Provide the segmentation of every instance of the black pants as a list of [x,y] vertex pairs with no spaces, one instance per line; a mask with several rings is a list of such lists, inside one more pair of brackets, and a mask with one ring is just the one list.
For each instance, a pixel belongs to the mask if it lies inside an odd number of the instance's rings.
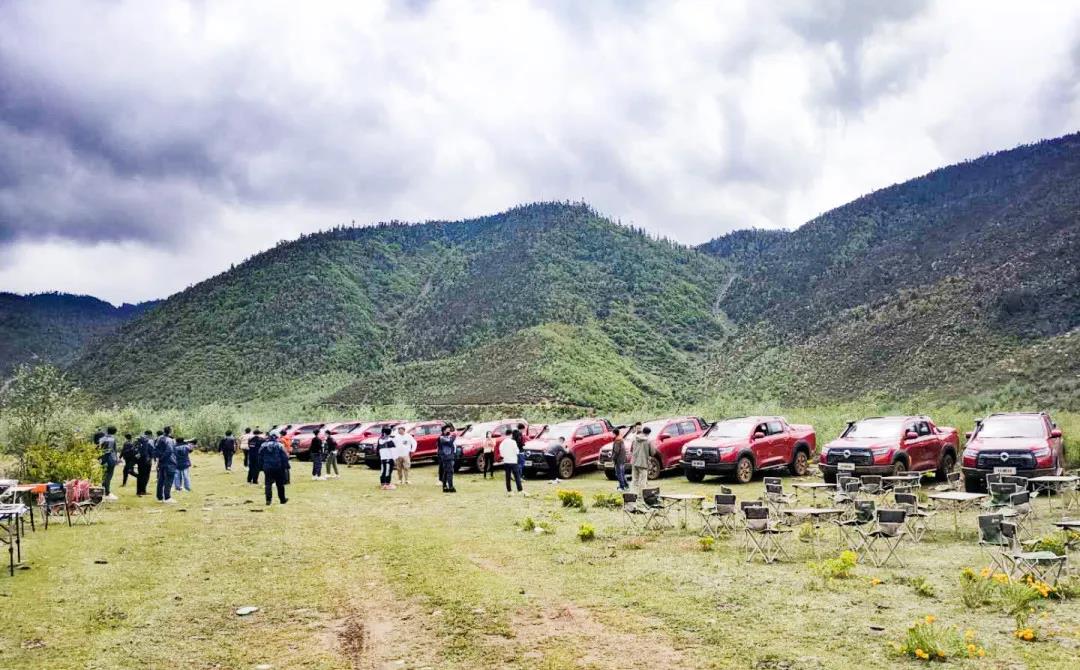
[[392,476],[394,469],[394,460],[381,459],[380,482],[381,485],[386,485],[392,483]]
[[249,450],[244,449],[246,450],[242,450],[243,456],[243,465],[246,469],[249,465]]
[[273,470],[268,470],[264,472],[265,476],[264,484],[265,488],[265,495],[267,504],[271,503],[272,499],[273,487],[276,485],[279,502],[283,504],[287,502],[285,495],[286,473],[285,469],[277,469]]
[[516,491],[522,492],[521,469],[516,463],[509,463],[504,465],[505,471],[505,482],[507,493],[511,492],[511,478],[513,478],[516,484]]
[[232,466],[233,459],[234,453],[232,450],[223,450],[222,453],[226,470],[231,470]]
[[449,490],[454,488],[454,484],[453,480],[454,474],[454,465],[455,459],[451,457],[449,458],[440,458],[439,460],[440,480],[442,483],[444,490]]
[[493,452],[489,453],[484,453],[484,464],[483,475],[485,478],[490,475],[493,479],[494,465],[494,453]]
[[132,458],[125,458],[123,472],[122,486],[126,486],[129,476],[136,479],[136,459]]
[[250,483],[257,484],[258,482],[260,470],[258,466],[256,458],[249,456],[247,462],[248,469],[247,480]]
[[115,468],[115,463],[103,465],[103,473],[102,486],[107,497],[111,492],[110,487]]
[[136,485],[136,493],[141,496],[147,494],[147,488],[151,473],[153,463],[149,460],[140,460],[137,462]]

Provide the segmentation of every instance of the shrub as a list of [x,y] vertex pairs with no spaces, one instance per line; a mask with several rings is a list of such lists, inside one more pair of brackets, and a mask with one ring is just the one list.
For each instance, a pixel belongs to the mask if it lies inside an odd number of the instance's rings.
[[823,560],[819,562],[809,562],[808,565],[813,572],[821,577],[824,582],[830,579],[845,579],[850,578],[857,562],[857,554],[849,550],[845,550],[836,557]]
[[583,523],[579,528],[577,535],[582,542],[594,540],[596,535],[594,525],[587,523]]
[[594,507],[608,509],[618,509],[622,507],[623,503],[622,496],[618,494],[599,492],[594,495],[593,504]]
[[561,502],[563,507],[578,508],[584,508],[584,499],[581,491],[573,490],[559,489],[557,492],[557,497]]
[[521,528],[526,532],[530,532],[534,531],[537,526],[534,520],[530,517],[526,517],[520,524]]
[[715,542],[714,538],[710,536],[700,537],[699,540],[700,547],[703,552],[710,552],[713,550]]
[[917,595],[924,597],[933,598],[936,594],[934,586],[923,576],[918,576],[910,579],[909,583]]
[[101,467],[99,461],[99,451],[95,446],[85,441],[74,440],[68,443],[56,445],[37,444],[27,447],[23,455],[27,478],[32,481],[47,482],[62,482],[73,479],[88,479],[95,482],[99,481],[101,476]]
[[1054,532],[1041,537],[1033,544],[1032,551],[1048,551],[1052,552],[1056,555],[1061,556],[1066,554],[1066,548],[1069,538],[1068,534],[1064,532]]
[[542,533],[547,534],[554,534],[555,530],[554,526],[551,522],[545,521],[541,521],[536,524],[536,528],[538,528]]
[[961,658],[980,658],[985,656],[985,649],[979,642],[974,630],[968,629],[962,636],[955,628],[942,626],[936,623],[936,617],[928,614],[924,619],[918,620],[907,630],[904,641],[893,643],[894,651],[900,655],[927,662],[934,661],[944,662],[950,659]]

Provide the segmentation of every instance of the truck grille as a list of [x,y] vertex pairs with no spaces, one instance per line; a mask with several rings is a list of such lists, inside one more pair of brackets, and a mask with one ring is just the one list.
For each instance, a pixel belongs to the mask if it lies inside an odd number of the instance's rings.
[[826,457],[826,464],[832,465],[843,462],[849,462],[858,465],[872,465],[873,461],[872,453],[868,450],[862,449],[830,449]]
[[[977,462],[977,467],[981,469],[992,469],[996,467],[1013,467],[1019,470],[1024,469],[1028,470],[1036,468],[1036,461],[1034,455],[1029,452],[983,452],[978,455]],[[1002,454],[1005,454],[1006,458],[1002,459]]]
[[686,449],[683,460],[688,462],[693,461],[702,461],[707,464],[715,464],[720,462],[718,451],[716,449],[700,448],[692,448]]

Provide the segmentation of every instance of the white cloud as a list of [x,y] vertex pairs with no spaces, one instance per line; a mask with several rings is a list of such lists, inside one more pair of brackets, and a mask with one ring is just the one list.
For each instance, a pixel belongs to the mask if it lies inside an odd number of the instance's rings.
[[[96,294],[115,301],[166,295],[288,236],[341,223],[468,217],[542,199],[586,199],[604,213],[687,242],[700,242],[739,226],[791,227],[868,191],[983,153],[1080,129],[1080,4],[954,1],[873,3],[835,0],[819,3],[534,3],[507,2],[361,3],[240,3],[9,3],[0,10],[0,240],[5,244],[0,287],[10,290],[63,290]],[[117,271],[97,274],[90,257],[118,258]],[[154,266],[184,267],[180,273],[150,271]]]

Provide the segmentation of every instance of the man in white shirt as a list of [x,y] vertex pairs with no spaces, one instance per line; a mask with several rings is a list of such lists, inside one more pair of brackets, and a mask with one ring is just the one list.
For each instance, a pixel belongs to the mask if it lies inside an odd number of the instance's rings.
[[417,443],[414,437],[407,433],[404,425],[399,425],[394,436],[395,448],[395,463],[399,484],[410,485],[409,474],[411,463],[411,457],[417,448]]

